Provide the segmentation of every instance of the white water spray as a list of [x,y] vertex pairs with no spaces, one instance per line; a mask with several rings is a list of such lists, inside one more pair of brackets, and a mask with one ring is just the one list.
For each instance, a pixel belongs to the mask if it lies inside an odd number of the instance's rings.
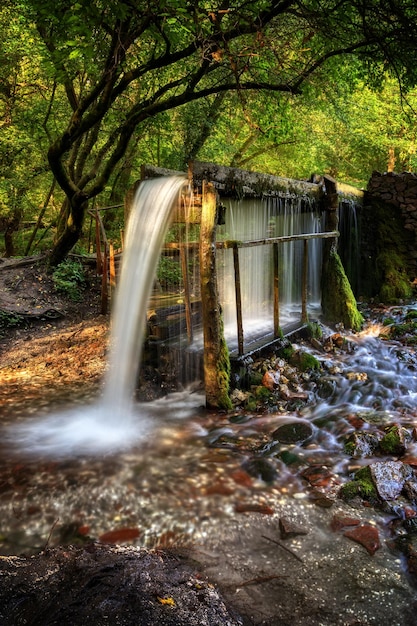
[[[129,448],[139,441],[149,437],[153,430],[153,418],[156,412],[150,406],[134,404],[134,392],[142,353],[147,306],[151,292],[162,245],[169,225],[173,205],[178,198],[186,180],[182,175],[141,182],[135,197],[127,229],[122,271],[117,291],[110,345],[109,365],[102,398],[92,405],[79,406],[12,427],[8,438],[22,452],[47,455],[53,457],[112,453]],[[201,398],[195,395],[192,404],[185,396],[181,402],[181,417],[192,413]],[[178,399],[177,405],[163,409],[161,403],[157,406],[160,413],[175,419]]]

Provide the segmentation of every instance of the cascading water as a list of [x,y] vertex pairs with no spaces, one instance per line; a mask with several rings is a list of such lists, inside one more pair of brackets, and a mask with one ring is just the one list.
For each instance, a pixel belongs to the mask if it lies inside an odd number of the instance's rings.
[[[242,241],[308,233],[317,233],[323,230],[321,214],[316,209],[313,201],[308,198],[295,196],[279,197],[272,196],[261,200],[226,201],[226,224],[218,228],[218,239],[228,239]],[[264,334],[272,332],[273,322],[273,257],[272,246],[266,245],[239,249],[244,334],[258,339]],[[281,325],[284,326],[300,319],[303,247],[302,241],[284,243],[279,245],[280,291],[280,307]],[[218,273],[220,300],[222,304],[226,334],[229,345],[233,345],[233,337],[236,333],[236,311],[233,260],[231,250],[225,250],[218,254]],[[309,241],[308,262],[308,271],[309,311],[318,312],[320,299],[320,275],[322,242],[318,239]]]
[[[134,405],[134,392],[144,338],[147,305],[152,288],[160,252],[170,221],[173,204],[177,200],[186,180],[184,176],[176,176],[142,182],[137,191],[128,224],[122,270],[118,288],[110,342],[109,366],[105,382],[103,397],[92,405],[80,406],[13,427],[10,434],[11,441],[24,451],[55,456],[114,452],[131,446],[149,433],[152,408]],[[183,397],[177,407],[174,401],[171,408],[175,414],[176,408],[183,414],[188,401]]]
[[354,293],[358,295],[360,284],[360,273],[359,269],[360,257],[360,238],[359,225],[358,206],[354,199],[343,198],[339,203],[339,230],[340,234],[338,242],[338,250],[347,276]]

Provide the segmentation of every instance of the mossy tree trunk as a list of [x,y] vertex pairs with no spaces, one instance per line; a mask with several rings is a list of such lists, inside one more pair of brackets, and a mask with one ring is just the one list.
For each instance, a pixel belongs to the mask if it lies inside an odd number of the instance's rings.
[[216,224],[217,220],[216,195],[214,184],[206,183],[203,187],[202,212],[200,234],[200,267],[202,312],[204,339],[204,378],[206,397],[206,407],[211,408],[230,410],[231,402],[229,395],[230,373],[230,361],[227,347],[224,337],[223,324],[217,286],[216,259]]
[[[361,328],[364,319],[357,308],[356,300],[337,251],[337,238],[324,239],[322,275],[322,309],[325,320],[329,323],[342,323],[345,328],[357,331]],[[338,226],[338,198],[336,181],[329,176],[325,176],[325,206],[326,216],[325,231],[336,231]]]

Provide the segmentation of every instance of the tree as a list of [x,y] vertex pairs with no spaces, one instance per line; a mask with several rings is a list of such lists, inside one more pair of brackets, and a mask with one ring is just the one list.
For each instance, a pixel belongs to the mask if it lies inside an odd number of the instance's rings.
[[57,265],[79,239],[88,202],[103,191],[132,141],[145,132],[150,122],[163,112],[225,92],[235,91],[245,107],[245,93],[263,90],[275,93],[299,94],[317,72],[336,57],[354,55],[362,61],[364,70],[375,81],[388,66],[405,85],[415,84],[417,53],[414,28],[409,27],[416,23],[417,10],[411,0],[363,1],[315,0],[304,2],[285,0],[219,0],[208,5],[204,0],[148,0],[147,4],[134,0],[65,0],[59,3],[51,0],[18,0],[19,8],[26,17],[28,31],[35,27],[43,45],[44,63],[56,85],[51,97],[45,127],[49,139],[48,160],[53,174],[66,196],[66,202],[62,211],[62,229],[51,253],[50,262]]

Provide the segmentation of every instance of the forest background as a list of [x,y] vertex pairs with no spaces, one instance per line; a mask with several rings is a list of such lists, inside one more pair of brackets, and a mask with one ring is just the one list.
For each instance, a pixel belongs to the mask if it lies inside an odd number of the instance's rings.
[[0,255],[7,256],[35,254],[48,249],[52,266],[61,262],[71,250],[85,254],[88,245],[87,208],[118,207],[105,213],[106,226],[117,248],[123,226],[123,199],[129,186],[139,178],[142,163],[185,171],[189,160],[197,159],[297,179],[308,179],[313,174],[327,174],[358,187],[365,187],[373,170],[415,170],[417,166],[417,5],[411,0],[366,1],[327,0],[306,2],[231,0],[63,0],[5,0],[0,9],[0,228]]

